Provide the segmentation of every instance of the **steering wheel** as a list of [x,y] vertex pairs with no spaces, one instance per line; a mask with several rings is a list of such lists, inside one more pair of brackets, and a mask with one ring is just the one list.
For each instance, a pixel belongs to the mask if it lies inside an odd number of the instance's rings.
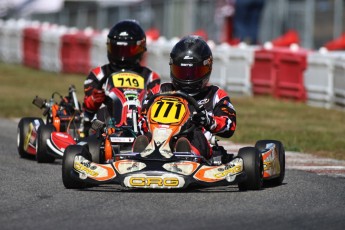
[[[149,99],[147,103],[148,107],[152,106],[151,105],[157,97],[164,96],[173,96],[180,97],[186,100],[190,106],[191,105],[194,108],[196,113],[200,113],[201,112],[205,109],[203,105],[199,105],[195,99],[191,96],[181,91],[169,91],[167,92],[163,92],[152,95]],[[192,124],[189,128],[184,130],[176,135],[174,136],[184,135],[194,130],[197,126],[195,123],[192,123]]]

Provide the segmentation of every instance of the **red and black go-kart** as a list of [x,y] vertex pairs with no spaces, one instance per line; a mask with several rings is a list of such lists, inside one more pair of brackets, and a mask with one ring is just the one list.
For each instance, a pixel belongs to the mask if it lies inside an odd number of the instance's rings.
[[[17,146],[19,155],[22,157],[36,156],[37,163],[52,163],[57,158],[62,158],[65,148],[70,144],[75,144],[77,139],[84,137],[82,121],[83,117],[78,100],[77,99],[75,86],[71,85],[69,88],[68,96],[63,97],[60,93],[54,92],[49,100],[46,100],[36,96],[33,101],[34,105],[43,110],[43,116],[45,117],[45,121],[39,117],[24,117],[19,121],[17,131]],[[58,104],[54,98],[57,94],[60,98],[60,102]]]
[[96,119],[92,122],[90,135],[79,142],[78,145],[87,145],[89,150],[94,153],[93,160],[97,163],[105,163],[113,160],[116,153],[131,152],[133,143],[138,134],[137,120],[138,114],[141,109],[141,102],[144,98],[146,94],[144,78],[136,73],[129,71],[120,71],[112,74],[105,83],[105,90],[106,98],[102,106],[97,112]]
[[170,142],[185,135],[197,126],[190,121],[192,113],[201,111],[202,107],[190,96],[180,92],[155,94],[149,101],[150,106],[147,113],[149,127],[152,137],[150,142],[140,141],[138,136],[134,143],[132,152],[113,151],[113,159],[107,163],[98,163],[99,153],[85,143],[77,145],[68,146],[63,157],[62,170],[62,179],[65,187],[79,189],[101,184],[115,183],[130,188],[161,189],[170,189],[185,188],[196,183],[203,186],[215,186],[238,185],[240,190],[261,190],[264,180],[269,181],[277,185],[281,184],[284,178],[285,170],[285,154],[283,146],[280,141],[262,140],[257,142],[255,147],[245,147],[240,149],[236,155],[227,153],[221,146],[215,145],[213,159],[206,159],[192,152],[174,151],[170,148]]

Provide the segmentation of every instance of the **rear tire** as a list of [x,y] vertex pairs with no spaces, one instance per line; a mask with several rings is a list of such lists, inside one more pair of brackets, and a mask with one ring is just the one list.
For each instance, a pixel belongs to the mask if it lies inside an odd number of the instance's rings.
[[275,144],[278,151],[279,160],[280,166],[280,175],[277,177],[264,182],[266,183],[267,182],[271,185],[276,186],[281,185],[284,179],[285,175],[285,149],[283,145],[280,141],[274,140],[259,140],[255,145],[255,147],[259,149],[259,151],[266,149],[266,144],[273,143]]
[[39,129],[38,130],[38,134],[36,148],[37,148],[36,159],[38,163],[52,163],[55,161],[55,157],[52,156],[48,154],[48,147],[46,141],[51,138],[51,133],[55,131],[56,131],[54,126],[50,124],[46,125],[41,125]]
[[66,149],[63,155],[62,166],[62,178],[64,186],[68,189],[80,189],[84,188],[89,187],[86,182],[79,181],[74,178],[73,179],[72,173],[77,174],[74,170],[74,162],[75,156],[82,154],[84,150],[85,152],[84,146],[76,145],[69,145]]
[[37,117],[26,117],[24,118],[23,118],[19,121],[17,129],[17,147],[20,157],[24,158],[28,158],[33,156],[24,150],[24,146],[25,138],[27,137],[29,129],[29,125],[35,120],[38,120],[40,124],[41,127],[44,123],[42,119]]
[[240,149],[239,148],[238,156],[242,158],[243,160],[244,170],[248,178],[244,181],[239,183],[238,186],[240,191],[251,190],[259,190],[262,188],[263,182],[263,163],[262,156],[256,147],[244,147]]

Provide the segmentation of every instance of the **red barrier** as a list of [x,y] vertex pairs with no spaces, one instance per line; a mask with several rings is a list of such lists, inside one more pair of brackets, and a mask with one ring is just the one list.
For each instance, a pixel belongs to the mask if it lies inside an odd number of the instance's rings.
[[285,98],[292,99],[297,101],[306,102],[306,90],[304,84],[304,72],[307,66],[307,55],[308,51],[301,49],[295,51],[288,49],[284,49],[282,50],[277,50],[277,66],[276,64],[277,70],[276,87],[275,91],[274,96],[278,98]]
[[77,34],[76,40],[77,44],[76,50],[77,58],[76,57],[77,73],[79,73],[86,74],[90,72],[91,68],[91,49],[92,45],[91,36],[93,35],[83,32]]
[[28,27],[24,28],[23,33],[23,65],[37,69],[41,68],[40,67],[40,43],[41,27],[37,26],[31,26],[33,27]]
[[270,50],[263,49],[255,50],[254,58],[254,62],[251,71],[251,78],[252,88],[253,94],[265,94],[274,95],[274,93],[276,82],[276,57],[275,53]]
[[77,72],[76,61],[75,63],[77,49],[76,48],[76,36],[77,32],[75,31],[70,33],[64,34],[61,38],[61,56],[62,68],[62,72],[67,73],[75,73]]
[[66,73],[75,73],[88,74],[91,69],[91,55],[90,57],[92,43],[91,39],[92,33],[88,33],[80,31],[74,31],[74,32],[63,35],[61,39],[62,39],[61,55],[62,63],[62,71]]
[[298,101],[306,101],[306,91],[304,85],[304,74],[307,64],[307,51],[302,49],[294,50],[287,48],[281,48],[265,49],[263,48],[256,51],[254,61],[251,72],[251,78],[253,94],[268,94],[278,98],[286,98]]

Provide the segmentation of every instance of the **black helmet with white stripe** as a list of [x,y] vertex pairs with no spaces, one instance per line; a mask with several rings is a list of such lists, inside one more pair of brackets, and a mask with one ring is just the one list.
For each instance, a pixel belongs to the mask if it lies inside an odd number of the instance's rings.
[[170,74],[172,82],[176,89],[185,91],[187,93],[191,94],[195,94],[199,92],[207,85],[212,69],[212,62],[213,62],[211,49],[205,41],[201,37],[193,35],[191,35],[183,38],[174,46],[170,54]]
[[118,23],[111,28],[108,34],[107,39],[107,56],[110,63],[123,68],[128,68],[138,63],[142,57],[143,53],[146,51],[146,36],[144,31],[136,20],[123,20]]

